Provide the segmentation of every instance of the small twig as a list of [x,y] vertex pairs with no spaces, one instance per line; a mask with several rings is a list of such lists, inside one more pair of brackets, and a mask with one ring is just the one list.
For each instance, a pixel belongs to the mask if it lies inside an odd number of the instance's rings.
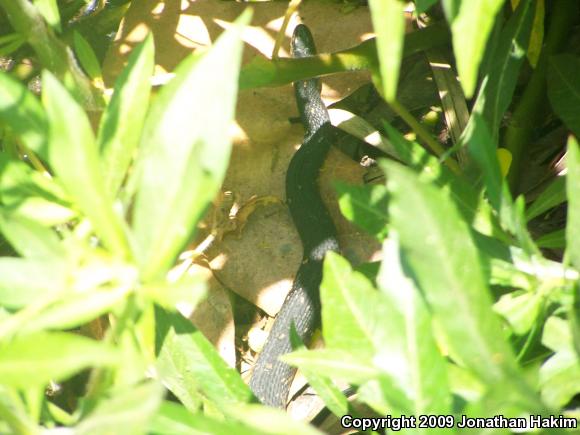
[[285,33],[292,15],[297,9],[303,0],[291,0],[287,8],[281,28],[278,33],[276,38],[275,43],[272,54],[272,59],[274,60],[279,58],[279,51],[285,36]]

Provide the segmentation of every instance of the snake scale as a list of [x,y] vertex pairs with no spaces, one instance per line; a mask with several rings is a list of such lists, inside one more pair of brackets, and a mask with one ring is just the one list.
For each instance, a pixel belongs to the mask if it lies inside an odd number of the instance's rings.
[[[289,391],[296,369],[280,361],[279,357],[292,351],[290,336],[291,325],[294,324],[297,333],[303,341],[307,341],[319,322],[320,312],[319,288],[322,277],[322,265],[325,254],[331,250],[335,251],[339,249],[334,223],[323,203],[318,186],[319,173],[331,145],[334,135],[327,110],[320,96],[318,81],[314,79],[294,82],[295,97],[305,132],[303,144],[290,161],[286,177],[286,196],[290,212],[303,246],[303,258],[290,291],[276,319],[262,351],[258,357],[250,383],[250,387],[256,396],[263,404],[285,409]],[[292,57],[307,57],[315,54],[314,41],[309,29],[303,25],[298,25],[294,32],[291,43]]]

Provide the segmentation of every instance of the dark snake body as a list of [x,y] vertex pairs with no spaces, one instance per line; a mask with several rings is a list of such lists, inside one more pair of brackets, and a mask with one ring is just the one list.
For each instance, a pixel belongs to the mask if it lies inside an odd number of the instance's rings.
[[[290,336],[291,325],[294,324],[297,333],[303,341],[307,341],[319,322],[320,305],[319,288],[322,277],[322,265],[325,254],[330,250],[337,251],[339,247],[334,224],[320,196],[318,184],[319,173],[331,145],[333,134],[327,110],[321,99],[317,79],[294,82],[296,99],[302,122],[306,130],[303,144],[293,157],[289,165],[286,177],[286,196],[291,215],[303,245],[303,259],[290,291],[277,317],[263,349],[257,360],[250,383],[251,388],[258,399],[266,405],[282,408],[286,406],[289,391],[296,369],[280,361],[279,357],[292,351]],[[292,40],[292,56],[297,57],[305,57],[315,54],[314,42],[310,32],[306,26],[300,25],[295,28]]]

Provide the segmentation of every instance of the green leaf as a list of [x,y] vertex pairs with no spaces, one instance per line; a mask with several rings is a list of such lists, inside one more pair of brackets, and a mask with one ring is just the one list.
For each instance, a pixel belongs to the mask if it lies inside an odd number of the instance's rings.
[[17,50],[25,43],[26,43],[26,39],[19,33],[12,33],[0,37],[0,56],[7,56]]
[[565,405],[576,395],[580,392],[580,361],[573,345],[573,338],[569,324],[565,320],[555,316],[549,317],[544,326],[542,338],[542,344],[556,353],[546,361],[545,361],[540,370],[539,377],[542,397],[545,402],[556,409]]
[[[512,99],[521,66],[525,58],[532,28],[535,7],[534,2],[523,1],[507,23],[500,35],[497,47],[490,56],[491,62],[488,72],[481,85],[472,114],[480,114],[485,120],[491,134],[494,149],[496,148],[502,119]],[[464,138],[464,142],[469,142],[469,138]]]
[[151,433],[162,434],[182,435],[201,434],[230,435],[234,433],[237,435],[253,435],[263,433],[256,428],[247,426],[237,421],[227,421],[215,419],[200,413],[193,413],[188,411],[185,407],[173,402],[165,401],[161,405],[151,424],[150,429]]
[[47,158],[47,120],[43,109],[37,98],[22,84],[14,78],[0,70],[0,120],[4,124],[8,126],[27,148],[36,153],[43,158]]
[[48,24],[54,29],[60,32],[61,30],[61,22],[59,9],[58,5],[57,0],[34,0],[34,4]]
[[20,308],[38,301],[54,297],[62,292],[66,289],[67,282],[66,277],[66,269],[63,268],[64,264],[57,264],[40,259],[26,259],[7,257],[0,257],[0,305],[9,308]]
[[482,379],[489,382],[497,382],[510,376],[515,370],[516,364],[511,349],[503,338],[499,320],[491,309],[492,299],[486,284],[480,259],[468,227],[461,217],[456,207],[445,194],[433,186],[420,181],[410,170],[396,164],[383,162],[388,178],[387,186],[391,195],[389,209],[392,225],[400,235],[403,258],[410,268],[418,286],[426,298],[436,320],[440,323],[453,356],[467,366]]
[[26,319],[25,323],[17,330],[28,333],[48,329],[72,329],[78,327],[91,321],[102,315],[112,311],[120,306],[130,292],[130,288],[124,288],[109,289],[89,290],[81,293],[65,294],[55,302],[39,313],[32,319]]
[[150,78],[153,71],[154,57],[154,48],[153,39],[150,34],[146,39],[133,50],[129,58],[127,66],[117,79],[114,92],[110,102],[103,114],[98,133],[97,142],[103,158],[104,176],[108,192],[115,196],[124,179],[140,139],[149,103],[151,89]]
[[496,145],[491,137],[489,130],[484,119],[479,114],[474,112],[464,132],[469,141],[467,145],[470,155],[480,168],[488,197],[491,204],[495,210],[500,211],[503,205],[510,207],[511,198],[503,197],[509,195],[509,191],[503,191],[502,178],[499,163],[496,152]]
[[453,12],[446,14],[451,25],[453,45],[460,80],[467,98],[472,97],[477,85],[478,70],[481,62],[488,38],[493,26],[496,15],[503,4],[505,0],[457,0],[444,2],[448,4],[453,3]]
[[580,57],[569,54],[563,54],[550,58],[548,74],[548,94],[552,107],[556,113],[564,122],[569,129],[578,137],[580,137],[580,82],[578,79],[578,72],[580,68]]
[[416,8],[416,13],[418,14],[426,12],[432,6],[438,1],[436,0],[415,0]]
[[133,222],[136,244],[141,255],[140,262],[145,282],[164,274],[172,264],[177,254],[189,238],[197,222],[219,189],[227,168],[231,149],[231,144],[228,132],[234,112],[242,47],[241,33],[243,26],[250,20],[250,11],[246,10],[232,27],[223,34],[209,51],[200,56],[190,56],[179,65],[175,72],[175,78],[162,89],[151,108],[142,137],[140,159],[137,164],[138,190],[134,209]]
[[124,258],[129,257],[129,247],[120,218],[114,213],[112,202],[106,191],[101,177],[100,162],[91,126],[85,112],[68,92],[50,72],[44,70],[42,79],[43,102],[48,115],[50,130],[49,160],[59,179],[80,208],[89,218],[97,234],[102,240],[104,244],[116,254]]
[[[342,416],[349,413],[349,402],[347,398],[340,389],[333,382],[329,377],[324,374],[319,374],[311,370],[301,367],[300,372],[306,379],[308,383],[316,392],[323,401],[328,409],[338,417]],[[290,339],[293,350],[305,350],[306,348],[301,339],[298,335],[293,324],[290,331]]]
[[567,252],[570,257],[571,263],[578,270],[580,270],[580,151],[577,140],[571,136],[568,141],[568,148],[566,161],[568,170],[566,177],[566,189],[568,200],[568,212],[566,229]]
[[451,412],[451,397],[447,377],[447,361],[440,353],[432,333],[432,320],[424,300],[412,280],[406,275],[400,256],[397,232],[393,232],[383,245],[383,258],[377,282],[391,309],[389,316],[392,330],[384,344],[385,351],[389,354],[390,358],[399,364],[393,363],[389,373],[399,388],[413,405],[411,411],[413,415],[426,414],[447,414]]
[[543,295],[539,292],[512,292],[502,296],[494,306],[494,310],[505,318],[509,323],[515,333],[521,335],[528,333],[536,323],[538,316],[543,305]]
[[150,434],[150,422],[154,417],[160,406],[164,395],[164,388],[156,381],[147,381],[138,386],[132,385],[123,390],[115,390],[106,399],[99,402],[93,411],[84,418],[74,430],[74,434],[85,435],[95,435],[119,433],[130,434]]
[[283,356],[280,359],[291,365],[310,370],[315,373],[323,374],[330,377],[342,379],[350,383],[358,385],[375,378],[381,374],[381,368],[375,366],[371,358],[363,355],[359,355],[355,350],[351,351],[334,349],[318,349],[314,350],[299,350]]
[[566,200],[566,182],[564,176],[558,176],[550,183],[534,201],[530,207],[526,211],[526,219],[528,222],[546,211],[565,202]]
[[98,59],[93,49],[86,39],[77,31],[73,31],[73,41],[75,53],[78,59],[80,64],[89,77],[94,80],[96,79],[102,81],[102,70]]
[[[33,434],[36,432],[37,426],[33,419],[27,412],[17,393],[6,388],[0,385],[0,425],[4,422],[13,431],[9,433],[26,434]],[[8,434],[8,428],[0,427],[0,431]]]
[[233,418],[245,424],[254,428],[258,431],[263,431],[269,434],[278,435],[292,435],[296,434],[307,435],[322,435],[322,433],[313,427],[304,422],[293,419],[289,414],[282,410],[267,407],[260,405],[239,404],[237,405],[231,405],[227,407],[226,413],[229,418]]
[[67,333],[48,333],[45,332],[18,337],[0,345],[0,384],[22,389],[42,387],[48,384],[51,380],[60,381],[65,379],[86,368],[94,367],[110,366],[119,363],[118,354],[112,347],[78,335]]
[[16,215],[4,213],[0,213],[0,230],[6,239],[21,256],[30,259],[36,259],[58,263],[64,260],[65,253],[63,247],[57,235],[52,229],[31,220]]
[[349,262],[337,254],[330,252],[325,256],[323,271],[323,278],[320,288],[322,307],[322,322],[324,339],[328,348],[348,351],[361,356],[372,357],[382,353],[384,339],[393,331],[388,329],[389,308],[383,297],[363,275],[351,270]]
[[566,247],[566,229],[561,229],[550,233],[542,235],[542,236],[535,240],[536,245],[541,248],[556,249],[561,249]]
[[209,398],[215,403],[219,405],[230,403],[240,403],[249,401],[253,394],[242,380],[238,372],[228,366],[220,356],[211,343],[189,321],[177,313],[168,313],[158,307],[156,311],[156,338],[158,351],[157,366],[159,378],[168,389],[191,411],[197,410],[202,395]]
[[335,186],[339,196],[339,205],[342,213],[347,219],[366,231],[370,234],[375,236],[380,240],[384,239],[388,233],[387,202],[388,200],[386,188],[382,185],[367,185],[359,186],[349,185],[345,183],[337,182]]
[[371,12],[373,27],[377,36],[377,50],[380,63],[380,72],[383,96],[387,102],[391,102],[395,100],[403,51],[404,38],[405,32],[405,17],[404,12],[405,2],[401,0],[370,0],[369,4]]

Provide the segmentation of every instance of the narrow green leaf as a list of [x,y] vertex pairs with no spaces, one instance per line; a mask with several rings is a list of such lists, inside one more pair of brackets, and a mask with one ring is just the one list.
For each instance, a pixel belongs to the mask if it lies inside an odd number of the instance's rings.
[[388,198],[386,189],[384,185],[373,185],[355,186],[337,182],[335,186],[339,196],[339,205],[342,213],[347,219],[366,231],[370,234],[376,236],[380,241],[386,237],[388,230],[387,206]]
[[377,36],[377,49],[380,65],[380,71],[383,95],[386,101],[390,102],[395,100],[403,51],[404,38],[405,32],[405,17],[404,12],[405,2],[401,0],[370,0],[369,4],[371,11],[371,16],[375,32]]
[[566,200],[566,182],[564,176],[558,176],[550,183],[534,201],[530,207],[526,211],[526,219],[528,222],[546,211],[565,202]]
[[84,369],[91,367],[99,367],[113,365],[119,363],[118,354],[114,349],[102,343],[97,342],[78,335],[67,333],[44,333],[21,336],[0,345],[0,384],[23,389],[28,388],[42,387],[46,385],[52,380],[58,381],[63,380]]
[[9,127],[27,148],[36,153],[43,158],[47,158],[47,120],[42,106],[36,97],[22,84],[14,78],[0,70],[0,120]]
[[[481,85],[473,111],[481,115],[485,120],[490,132],[494,150],[498,146],[497,142],[503,117],[512,99],[521,66],[524,62],[530,38],[535,8],[533,1],[522,1],[500,34],[498,44],[490,58],[491,59],[488,72]],[[464,138],[465,142],[469,142],[469,138]]]
[[580,137],[580,82],[578,79],[578,72],[580,68],[580,57],[569,54],[562,54],[551,58],[549,64],[548,81],[548,95],[552,106],[557,115],[561,118],[569,129],[578,137]]
[[426,12],[430,7],[437,3],[437,0],[415,0],[416,8],[416,13],[418,14]]
[[80,293],[67,294],[35,316],[33,320],[27,319],[25,323],[17,330],[28,333],[49,329],[55,330],[60,329],[66,330],[76,328],[93,320],[102,315],[112,311],[116,308],[120,308],[122,301],[127,297],[130,289],[126,288],[117,288],[119,289],[91,290]]
[[[469,141],[467,144],[470,155],[480,168],[488,197],[494,209],[499,211],[502,208],[503,193],[502,178],[500,167],[496,152],[496,145],[491,137],[488,127],[483,117],[474,112],[465,130],[465,135]],[[509,206],[506,201],[503,201],[505,205]],[[511,203],[511,199],[505,199]]]
[[479,66],[482,59],[488,37],[492,29],[496,15],[503,4],[504,0],[457,0],[445,2],[449,4],[453,2],[453,12],[446,14],[451,25],[454,52],[461,83],[467,98],[471,98],[476,88]]
[[[301,367],[300,371],[304,376],[311,387],[315,390],[318,395],[324,402],[328,409],[338,417],[342,416],[349,413],[349,403],[347,398],[340,389],[334,383],[329,377],[321,373],[319,374],[311,370]],[[290,331],[290,339],[293,350],[305,350],[306,347],[297,333],[293,325]]]
[[541,248],[556,249],[562,249],[566,247],[566,229],[562,229],[543,235],[535,240],[536,245]]
[[209,51],[200,56],[190,56],[179,65],[175,72],[176,76],[157,96],[149,114],[142,137],[140,160],[137,164],[136,176],[140,177],[134,211],[133,227],[145,281],[158,277],[168,270],[182,246],[189,238],[197,222],[220,187],[228,164],[231,148],[228,131],[234,112],[242,47],[241,33],[243,26],[250,20],[250,11],[246,10],[232,27],[223,34]]
[[80,64],[89,77],[94,80],[96,79],[102,81],[102,70],[98,59],[93,49],[86,39],[77,31],[73,31],[73,41],[75,53],[78,59]]
[[12,431],[11,433],[24,434],[34,434],[37,428],[37,424],[30,415],[28,415],[27,411],[20,400],[18,394],[13,390],[11,391],[3,386],[0,385],[0,424],[6,423],[7,427],[5,429],[0,425],[0,430],[7,434],[10,427]]
[[151,433],[162,434],[182,435],[201,434],[229,435],[234,433],[237,435],[258,435],[262,433],[258,428],[247,426],[237,421],[227,421],[215,419],[200,413],[193,413],[189,411],[184,407],[174,402],[164,401],[161,406],[157,414],[155,415],[150,427]]
[[350,264],[338,254],[330,252],[326,256],[324,262],[323,280],[320,287],[322,307],[322,316],[323,334],[328,348],[348,351],[361,356],[372,357],[382,353],[385,338],[393,331],[388,329],[389,308],[381,294],[375,290],[370,281],[361,274],[352,271]]
[[577,140],[571,136],[568,140],[568,148],[566,161],[568,170],[566,177],[566,189],[568,200],[568,212],[566,230],[567,252],[570,258],[572,265],[578,270],[580,270],[580,151]]
[[0,56],[7,56],[19,49],[25,42],[26,44],[26,39],[22,35],[18,33],[13,33],[0,37]]
[[543,295],[539,292],[520,292],[509,293],[501,297],[498,302],[494,305],[494,310],[505,318],[509,323],[515,333],[521,335],[528,333],[535,324],[543,304]]
[[52,297],[63,292],[66,288],[67,283],[66,276],[66,270],[63,264],[57,264],[48,262],[44,259],[25,259],[9,257],[0,257],[0,305],[9,308],[20,308],[32,303]]
[[39,259],[48,262],[61,262],[64,258],[65,252],[59,238],[53,230],[34,221],[13,214],[2,213],[0,216],[0,230],[6,239],[19,254],[23,257],[31,259]]
[[127,66],[117,79],[114,92],[110,102],[103,114],[98,133],[97,142],[103,158],[104,177],[109,193],[115,196],[124,179],[140,138],[149,103],[151,89],[150,78],[153,71],[154,57],[154,48],[153,39],[150,34],[146,39],[133,50],[129,58]]
[[229,418],[233,418],[259,431],[263,431],[269,434],[282,435],[292,435],[296,434],[307,435],[322,435],[322,432],[304,422],[293,419],[289,414],[282,410],[267,407],[260,405],[239,404],[228,406],[225,412]]
[[33,0],[35,5],[38,9],[41,14],[48,24],[54,29],[60,32],[61,30],[61,22],[59,9],[58,5],[57,0]]
[[130,434],[150,434],[149,425],[161,405],[164,393],[163,387],[157,381],[147,381],[138,386],[132,385],[121,391],[117,390],[104,400],[99,401],[95,409],[82,420],[74,430],[74,434],[85,435],[95,435],[119,433]]
[[447,365],[445,357],[440,353],[432,333],[432,320],[424,300],[411,279],[405,274],[399,251],[398,237],[395,231],[383,245],[383,258],[377,282],[391,309],[389,316],[394,329],[384,344],[386,350],[393,360],[400,363],[388,370],[391,377],[413,405],[412,413],[416,415],[425,414],[447,414],[451,412],[451,396],[447,379]]
[[318,349],[314,350],[299,350],[282,356],[281,359],[291,365],[299,367],[303,367],[316,373],[323,373],[327,376],[342,379],[353,384],[359,385],[380,375],[382,370],[373,364],[372,358],[360,355],[355,351],[332,349]]
[[504,340],[499,321],[491,309],[492,300],[484,278],[481,262],[469,230],[452,201],[442,192],[433,186],[422,182],[408,169],[392,163],[384,162],[388,178],[387,186],[391,195],[389,207],[391,223],[400,236],[403,259],[408,264],[436,319],[441,325],[453,355],[482,379],[491,382],[501,381],[515,372],[516,363],[510,347]]
[[174,395],[191,411],[195,410],[199,405],[202,395],[209,398],[219,405],[230,403],[240,403],[249,401],[253,394],[242,380],[238,372],[227,365],[210,342],[189,321],[177,313],[168,313],[160,309],[156,309],[157,333],[156,341],[158,350],[157,369],[159,378]]
[[573,338],[569,324],[563,319],[556,316],[551,316],[546,322],[544,326],[542,338],[542,344],[556,353],[546,361],[545,361],[540,370],[539,377],[542,397],[545,402],[556,409],[566,405],[572,398],[580,392],[580,361],[577,354],[574,349]]
[[81,209],[89,218],[98,236],[102,238],[104,244],[116,254],[124,258],[129,257],[129,247],[120,218],[114,213],[112,202],[106,191],[101,175],[99,158],[92,129],[86,114],[74,99],[51,73],[44,71],[43,76],[43,102],[48,115],[50,127],[50,151],[49,160],[58,177]]

